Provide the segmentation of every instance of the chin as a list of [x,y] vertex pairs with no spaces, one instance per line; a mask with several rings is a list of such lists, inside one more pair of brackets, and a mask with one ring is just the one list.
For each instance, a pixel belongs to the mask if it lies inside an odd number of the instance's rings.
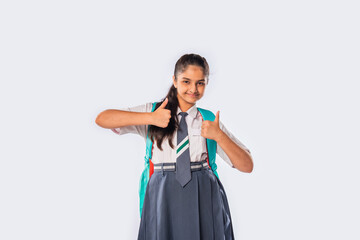
[[189,98],[191,99],[187,99],[187,102],[194,104],[200,99],[196,98],[195,99],[193,98]]

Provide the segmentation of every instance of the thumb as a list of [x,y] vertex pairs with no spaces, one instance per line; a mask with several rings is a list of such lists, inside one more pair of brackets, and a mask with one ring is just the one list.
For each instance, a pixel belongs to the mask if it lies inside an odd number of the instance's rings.
[[215,123],[219,124],[219,115],[220,111],[217,111],[214,122],[217,122]]
[[166,98],[163,103],[158,107],[161,108],[165,108],[165,106],[166,106],[168,102],[168,98]]

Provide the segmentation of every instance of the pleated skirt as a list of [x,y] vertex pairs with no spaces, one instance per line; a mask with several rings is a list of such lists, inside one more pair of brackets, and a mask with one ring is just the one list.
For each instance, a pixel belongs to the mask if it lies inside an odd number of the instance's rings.
[[220,181],[208,166],[191,171],[191,181],[182,187],[175,177],[175,171],[155,171],[150,178],[146,189],[138,235],[138,240],[233,240],[234,236],[230,212],[228,203],[225,191]]

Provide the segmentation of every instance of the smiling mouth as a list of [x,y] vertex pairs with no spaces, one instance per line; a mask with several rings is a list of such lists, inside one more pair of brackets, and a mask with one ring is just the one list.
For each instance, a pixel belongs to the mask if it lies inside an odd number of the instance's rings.
[[195,94],[187,94],[192,97],[197,97],[199,95]]

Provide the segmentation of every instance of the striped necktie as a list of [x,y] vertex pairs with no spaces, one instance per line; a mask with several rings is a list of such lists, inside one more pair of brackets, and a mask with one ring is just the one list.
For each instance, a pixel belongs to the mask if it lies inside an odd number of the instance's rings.
[[191,179],[190,160],[189,143],[189,139],[187,125],[185,118],[188,114],[189,113],[183,112],[178,113],[182,116],[180,122],[179,127],[177,131],[177,137],[176,160],[176,178],[183,188]]

